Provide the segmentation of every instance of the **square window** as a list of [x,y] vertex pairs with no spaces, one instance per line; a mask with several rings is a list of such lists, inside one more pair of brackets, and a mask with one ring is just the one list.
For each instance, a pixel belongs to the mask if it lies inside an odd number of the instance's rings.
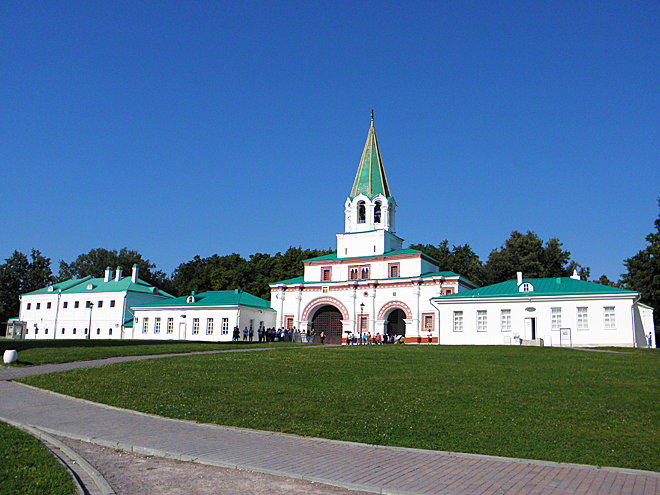
[[79,301],[75,301],[74,304],[74,309],[80,308],[79,307]]
[[222,318],[222,331],[221,329],[222,335],[228,335],[229,331],[229,319],[227,318]]
[[561,308],[551,308],[552,318],[551,325],[551,329],[554,330],[560,330],[562,325],[561,312]]
[[103,301],[98,301],[97,307],[100,308],[102,308],[103,304]]
[[322,281],[330,281],[331,279],[331,268],[329,267],[325,267],[323,268],[322,269]]
[[148,318],[143,318],[142,331],[143,334],[146,334],[148,331]]
[[40,308],[40,303],[36,303],[36,309],[39,310]]
[[167,332],[168,334],[172,334],[173,332],[173,318],[168,318],[167,323]]
[[115,300],[111,300],[110,303],[110,307],[112,307],[110,308],[115,307]]
[[89,308],[91,307],[91,301],[86,301],[86,306],[84,307]]
[[398,278],[400,275],[400,263],[390,263],[388,266],[388,272],[389,278]]
[[51,302],[47,302],[47,309],[51,309]]
[[207,318],[206,333],[208,335],[212,335],[213,333],[213,318]]
[[511,331],[511,310],[509,309],[505,309],[501,310],[501,331]]
[[604,307],[604,329],[616,329],[615,312],[615,307]]
[[478,310],[477,313],[477,331],[480,332],[486,332],[487,330],[487,311],[483,310]]
[[577,330],[588,330],[588,311],[587,307],[577,307]]
[[69,308],[68,307],[68,302],[64,301],[66,302],[63,302],[63,309]]
[[31,309],[31,303],[27,303],[27,305],[26,309],[29,310]]
[[453,331],[456,332],[462,332],[463,330],[463,311],[456,311],[454,312],[454,316]]
[[155,334],[159,334],[160,332],[161,317],[156,317],[155,319],[154,332]]
[[194,318],[193,321],[192,334],[195,335],[199,334],[199,318]]

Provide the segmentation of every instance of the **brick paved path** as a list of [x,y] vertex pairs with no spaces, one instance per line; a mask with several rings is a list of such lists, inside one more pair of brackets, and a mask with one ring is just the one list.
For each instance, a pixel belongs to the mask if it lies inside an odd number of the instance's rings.
[[0,419],[8,419],[37,427],[47,432],[125,450],[227,467],[233,467],[289,477],[309,479],[338,486],[377,493],[442,494],[592,494],[660,494],[660,473],[608,468],[600,469],[592,467],[408,449],[371,446],[193,423],[156,417],[96,404],[34,389],[6,381],[0,381]]

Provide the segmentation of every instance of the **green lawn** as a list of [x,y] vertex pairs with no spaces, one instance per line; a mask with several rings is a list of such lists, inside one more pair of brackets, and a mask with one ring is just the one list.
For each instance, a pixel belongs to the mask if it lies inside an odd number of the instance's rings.
[[43,495],[75,495],[76,491],[74,483],[66,470],[40,442],[30,435],[0,421],[0,494]]
[[29,384],[112,405],[175,418],[368,443],[623,467],[660,471],[660,353],[645,349],[623,353],[586,352],[554,348],[419,346],[350,347],[210,355],[143,361],[24,379]]
[[0,341],[0,354],[4,353],[4,349],[13,349],[18,351],[18,366],[46,364],[124,356],[182,353],[201,351],[234,349],[246,346],[266,346],[266,344],[246,343],[208,343],[177,341],[155,341],[95,340],[25,341],[6,341]]

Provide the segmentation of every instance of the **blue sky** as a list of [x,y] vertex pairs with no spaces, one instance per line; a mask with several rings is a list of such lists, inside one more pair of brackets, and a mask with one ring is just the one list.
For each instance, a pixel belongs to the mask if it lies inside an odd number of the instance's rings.
[[407,243],[469,243],[483,261],[515,231],[535,231],[544,241],[557,236],[578,263],[591,267],[592,279],[604,274],[615,281],[624,270],[622,262],[643,248],[659,212],[656,199],[660,194],[660,3],[656,1],[414,2],[181,2],[7,1],[0,3],[0,66],[1,70],[0,155],[4,199],[2,203],[0,259],[34,247],[53,260],[54,267],[96,247],[135,249],[167,273],[196,255],[274,253],[293,247],[336,248],[335,234],[343,230],[343,204],[351,189],[374,107],[376,132],[392,193],[397,202],[397,234]]

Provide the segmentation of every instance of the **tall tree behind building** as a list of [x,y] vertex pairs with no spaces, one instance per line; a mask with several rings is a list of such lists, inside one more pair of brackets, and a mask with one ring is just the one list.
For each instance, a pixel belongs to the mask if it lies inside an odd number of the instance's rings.
[[18,317],[20,308],[19,295],[42,288],[55,281],[50,266],[51,262],[50,258],[44,257],[38,250],[32,249],[30,257],[17,251],[0,266],[0,335],[5,335],[6,323],[9,318]]
[[[628,271],[622,275],[622,281],[627,289],[634,290],[640,292],[642,296],[642,302],[654,308],[656,313],[654,314],[656,336],[660,333],[660,282],[660,214],[654,223],[656,230],[647,235],[645,239],[648,244],[645,248],[641,250],[635,255],[625,260],[624,265]],[[658,205],[660,208],[660,198],[658,198]]]

